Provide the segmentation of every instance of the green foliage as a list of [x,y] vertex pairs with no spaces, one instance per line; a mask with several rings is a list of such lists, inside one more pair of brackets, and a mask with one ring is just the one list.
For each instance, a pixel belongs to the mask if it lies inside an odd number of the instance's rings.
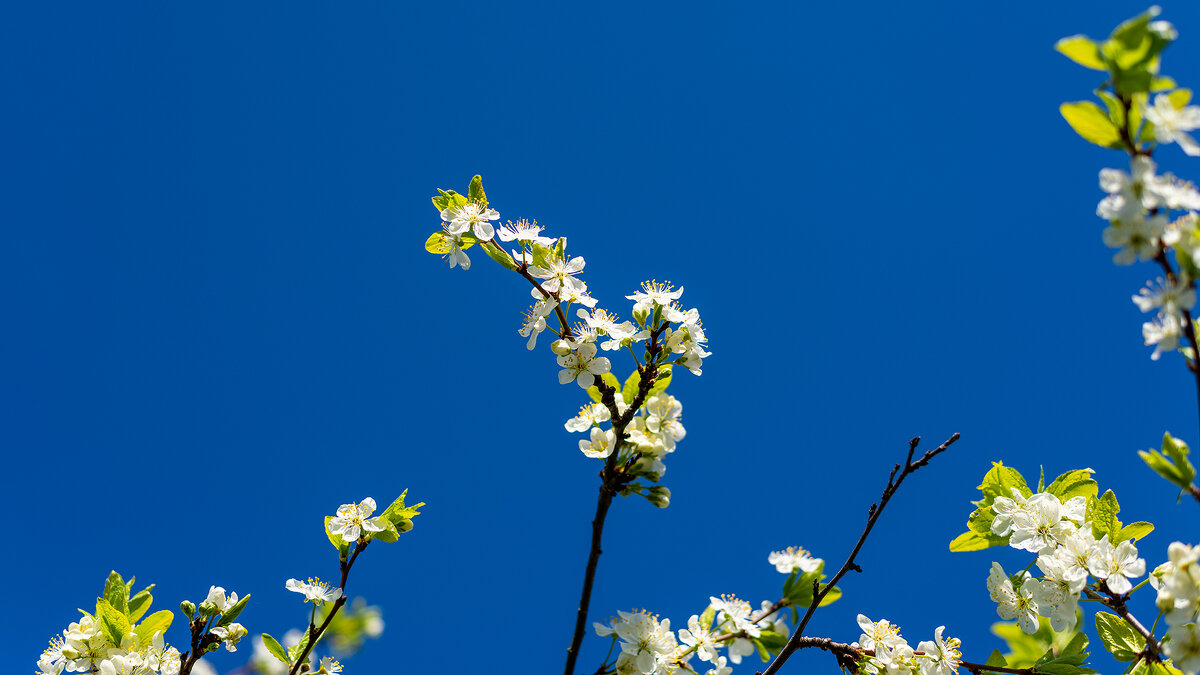
[[251,595],[247,594],[240,598],[235,604],[222,613],[221,619],[215,624],[219,627],[228,625],[234,621],[240,614],[246,605]]
[[333,546],[339,551],[339,555],[341,559],[345,559],[348,555],[350,546],[340,535],[335,535],[331,532],[330,525],[333,516],[326,516],[324,520],[324,528],[328,539]]
[[1155,450],[1139,451],[1139,455],[1150,468],[1164,478],[1182,489],[1188,489],[1195,477],[1195,469],[1188,458],[1189,448],[1187,444],[1182,441],[1171,436],[1169,432],[1164,435],[1161,452]]
[[[446,255],[451,251],[454,240],[455,239],[444,231],[438,231],[430,235],[425,242],[425,248],[428,252],[440,255]],[[465,250],[477,243],[477,238],[469,232],[460,235],[461,248]]]
[[[123,614],[127,614],[129,594],[129,588],[119,573],[112,571],[106,581],[102,597],[114,608]],[[119,640],[113,644],[120,645]]]
[[1107,490],[1100,498],[1092,497],[1088,501],[1085,520],[1092,523],[1094,536],[1098,539],[1107,534],[1111,535],[1110,540],[1122,530],[1122,522],[1116,517],[1120,510],[1115,494],[1111,490]]
[[1094,103],[1089,101],[1082,101],[1071,103],[1065,103],[1060,106],[1060,113],[1076,133],[1089,142],[1107,148],[1121,148],[1124,144],[1119,130],[1114,124],[1112,119]]
[[[1048,653],[1061,653],[1077,633],[1066,632],[1056,633],[1052,630],[1049,620],[1039,616],[1039,628],[1034,634],[1028,634],[1015,622],[999,622],[992,625],[991,632],[1006,641],[1009,651],[1004,657],[1009,667],[1016,668],[1029,668]],[[1077,617],[1081,617],[1083,612],[1077,612]]]
[[155,586],[152,584],[128,599],[127,606],[127,616],[131,622],[137,622],[146,612],[152,603],[153,598],[150,592]]
[[439,195],[432,198],[433,203],[439,214],[447,208],[458,208],[470,202],[468,198],[452,190],[448,191],[438,189]]
[[[622,385],[615,375],[610,372],[602,374],[601,378],[603,382],[624,397]],[[597,385],[592,385],[587,388],[587,392],[589,396],[593,401],[598,403],[602,402],[602,395]]]
[[1108,67],[1101,54],[1099,44],[1081,34],[1060,39],[1055,45],[1055,49],[1076,63],[1089,69],[1105,71]]
[[1069,471],[1060,475],[1047,487],[1045,491],[1055,495],[1063,502],[1077,496],[1083,496],[1090,499],[1098,494],[1098,484],[1091,476],[1093,470],[1089,468]]
[[263,642],[269,653],[285,665],[290,666],[292,662],[289,658],[287,652],[279,642],[269,634],[263,633],[262,636]]
[[[671,381],[672,373],[672,366],[668,364],[659,367],[659,371],[654,383],[647,393],[646,399],[667,389]],[[641,381],[641,373],[635,370],[626,380],[621,390],[621,396],[627,405],[631,404],[635,398]]]
[[154,635],[159,632],[166,633],[170,626],[173,620],[173,613],[168,610],[161,610],[150,615],[135,628],[134,632],[137,637],[138,646],[146,647],[151,645]]
[[1116,615],[1101,611],[1096,613],[1095,620],[1097,633],[1104,645],[1117,661],[1128,662],[1135,660],[1138,654],[1145,646],[1145,639],[1138,633],[1123,619]]
[[1066,646],[1060,649],[1052,648],[1034,663],[1035,670],[1052,675],[1085,675],[1097,672],[1093,669],[1086,667],[1086,661],[1089,654],[1086,650],[1089,641],[1085,633],[1077,632]]
[[950,550],[956,552],[982,550],[994,546],[1007,545],[1008,538],[995,535],[990,528],[995,516],[992,506],[997,495],[1012,499],[1012,490],[1016,489],[1022,496],[1029,497],[1032,493],[1020,472],[999,462],[994,462],[992,467],[985,475],[978,488],[982,494],[982,499],[972,503],[977,507],[968,518],[968,531],[957,536],[950,544]]
[[[785,580],[783,587],[783,597],[788,605],[795,607],[807,608],[811,605],[814,597],[814,582],[818,582],[818,592],[826,588],[826,584],[820,584],[827,576],[823,573],[824,565],[823,561],[811,572],[799,574],[797,569],[792,571]],[[842,594],[839,588],[831,587],[822,600],[819,606],[826,606],[838,600]]]
[[518,270],[518,265],[507,252],[493,241],[489,240],[481,243],[480,246],[489,257],[506,269],[513,271]]
[[488,202],[482,186],[482,177],[479,175],[475,175],[470,182],[468,190],[468,201],[486,206]]
[[103,598],[98,598],[96,606],[96,619],[105,637],[114,645],[121,645],[125,636],[131,632],[131,626],[126,615]]

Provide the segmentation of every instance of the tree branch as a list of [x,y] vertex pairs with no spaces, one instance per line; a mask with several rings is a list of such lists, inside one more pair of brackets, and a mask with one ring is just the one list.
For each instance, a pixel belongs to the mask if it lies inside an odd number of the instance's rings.
[[1161,661],[1161,645],[1151,632],[1129,611],[1126,605],[1126,596],[1115,594],[1102,581],[1101,588],[1103,595],[1089,588],[1084,589],[1088,598],[1098,600],[1111,609],[1143,637],[1146,643],[1146,648],[1143,654],[1148,661]]
[[[835,642],[828,638],[806,637],[799,639],[797,649],[816,648],[829,652],[835,656],[840,667],[851,668],[863,656],[873,656],[875,651],[861,649],[849,644]],[[1034,675],[1037,671],[1033,668],[1014,668],[960,661],[959,665],[972,673],[978,674],[985,671],[1013,675]],[[913,655],[924,656],[924,652],[917,650]]]
[[921,437],[911,439],[903,470],[899,464],[893,467],[886,486],[878,503],[870,506],[866,525],[856,544],[843,565],[827,584],[816,594],[788,642],[765,671],[760,675],[773,675],[800,646],[804,629],[827,594],[850,570],[861,571],[855,560],[881,513],[907,476],[929,463],[934,457],[943,452],[961,437],[955,432],[951,437],[936,448],[927,452],[915,462],[911,461]]

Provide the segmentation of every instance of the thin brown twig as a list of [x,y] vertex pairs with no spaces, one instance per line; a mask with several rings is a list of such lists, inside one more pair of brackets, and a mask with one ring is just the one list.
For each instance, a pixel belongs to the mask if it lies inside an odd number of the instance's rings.
[[663,321],[662,326],[652,331],[647,349],[650,355],[642,371],[637,392],[624,413],[619,410],[616,401],[617,392],[599,376],[594,377],[595,385],[600,389],[602,402],[610,412],[614,437],[614,448],[606,460],[602,474],[596,512],[592,524],[592,537],[577,614],[576,621],[564,669],[564,675],[573,675],[578,654],[585,630],[595,574],[601,552],[602,534],[606,515],[614,497],[618,492],[624,472],[616,470],[620,447],[626,438],[626,430],[636,412],[642,405],[658,374],[657,357],[662,348],[657,342],[669,323]]
[[[839,666],[845,667],[854,664],[864,655],[873,656],[874,650],[864,650],[849,644],[836,642],[828,638],[804,637],[798,640],[798,649],[815,648],[830,652],[838,660]],[[1037,671],[1033,668],[1015,668],[960,661],[959,666],[977,675],[985,671],[1013,675],[1034,675]],[[915,650],[914,655],[923,656],[925,652]]]
[[871,505],[868,511],[868,519],[863,531],[853,549],[842,566],[827,584],[819,590],[815,589],[812,601],[787,643],[768,667],[761,675],[773,675],[799,646],[803,638],[803,632],[815,612],[829,591],[851,570],[861,572],[861,567],[855,563],[855,559],[885,507],[907,476],[929,463],[934,457],[943,452],[959,439],[960,435],[956,433],[936,448],[927,452],[914,463],[912,458],[921,437],[916,437],[910,441],[908,452],[902,472],[900,464],[895,465],[891,471],[887,484],[878,503]]
[[318,628],[310,621],[308,636],[308,641],[304,648],[289,671],[288,675],[295,675],[306,662],[309,655],[341,607],[346,603],[347,597],[344,591],[350,570],[361,551],[365,549],[370,542],[361,538],[356,544],[353,552],[349,559],[339,561],[341,575],[340,588],[342,593],[334,603],[330,611]]

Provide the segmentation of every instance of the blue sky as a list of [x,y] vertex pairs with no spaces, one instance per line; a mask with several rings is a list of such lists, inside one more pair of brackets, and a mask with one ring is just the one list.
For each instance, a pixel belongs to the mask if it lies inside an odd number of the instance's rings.
[[[997,617],[983,585],[991,560],[1024,565],[1017,551],[950,555],[946,544],[963,529],[979,478],[999,458],[1033,476],[1087,466],[1121,499],[1123,519],[1158,523],[1142,550],[1153,567],[1170,541],[1194,537],[1195,509],[1141,465],[1133,451],[1156,445],[1165,429],[1196,443],[1196,400],[1179,357],[1151,363],[1132,296],[1152,270],[1114,267],[1099,235],[1097,170],[1123,160],[1076,138],[1056,112],[1059,102],[1086,98],[1100,79],[1051,51],[1056,38],[1080,32],[1099,37],[1146,6],[1124,2],[989,3],[704,3],[670,4],[154,3],[10,4],[0,11],[0,82],[8,96],[0,145],[0,297],[6,318],[0,435],[11,480],[0,498],[14,530],[0,568],[11,589],[5,632],[10,669],[31,669],[46,640],[92,602],[110,568],[155,584],[161,608],[201,598],[211,583],[255,596],[241,621],[253,632],[283,633],[306,616],[286,578],[337,574],[320,518],[368,494],[385,503],[404,489],[429,507],[399,544],[367,550],[349,588],[384,608],[386,636],[347,664],[350,672],[558,672],[569,639],[595,503],[597,464],[581,456],[562,424],[586,400],[576,386],[558,386],[549,350],[527,351],[516,331],[529,297],[523,281],[477,254],[471,271],[450,270],[421,246],[440,220],[428,200],[438,187],[462,190],[477,172],[504,218],[535,218],[589,262],[584,278],[601,304],[628,317],[628,295],[646,278],[671,279],[703,316],[713,353],[702,378],[677,377],[688,435],[668,461],[669,510],[621,499],[611,512],[592,606],[595,619],[645,606],[682,625],[714,595],[732,592],[753,602],[777,598],[783,577],[765,562],[769,551],[798,544],[839,565],[910,436],[932,447],[956,430],[963,441],[908,482],[882,519],[839,603],[817,615],[810,632],[853,641],[857,612],[896,621],[915,643],[944,623],[976,661],[1001,644],[986,629]],[[1200,8],[1181,2],[1163,8],[1182,33],[1163,70],[1185,84],[1200,82]],[[803,654],[790,671],[833,670],[829,657]],[[606,644],[585,640],[580,670],[595,670]],[[1162,166],[1195,178],[1178,149],[1166,149]],[[214,662],[223,673],[242,662],[223,653]]]

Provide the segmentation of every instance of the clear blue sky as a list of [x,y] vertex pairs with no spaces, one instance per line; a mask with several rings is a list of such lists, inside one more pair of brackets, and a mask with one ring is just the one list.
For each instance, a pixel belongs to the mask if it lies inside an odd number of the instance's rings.
[[[11,3],[0,10],[0,120],[0,299],[3,309],[0,433],[8,480],[0,500],[12,531],[0,568],[10,590],[3,623],[8,671],[30,670],[45,641],[92,602],[110,568],[155,584],[164,609],[217,585],[256,596],[241,618],[252,632],[282,633],[305,617],[285,579],[337,573],[320,518],[369,494],[384,503],[404,488],[429,506],[400,544],[369,549],[349,587],[384,608],[386,636],[348,664],[349,672],[559,672],[569,637],[594,510],[598,469],[561,425],[585,401],[576,386],[559,386],[549,351],[528,352],[516,332],[529,297],[524,282],[478,255],[470,272],[452,271],[421,247],[439,220],[428,198],[479,173],[504,218],[535,217],[589,261],[585,278],[602,305],[628,316],[627,294],[650,276],[686,286],[685,304],[701,308],[713,352],[702,378],[676,378],[688,435],[668,461],[669,510],[623,499],[611,511],[592,615],[645,606],[682,624],[716,594],[775,600],[783,578],[765,561],[769,551],[800,544],[838,565],[910,436],[923,435],[929,448],[957,430],[963,441],[904,487],[867,547],[842,601],[817,616],[811,632],[853,641],[857,612],[897,621],[915,643],[943,623],[976,661],[1001,644],[986,629],[997,617],[983,585],[991,560],[1026,561],[1018,551],[950,555],[946,544],[963,529],[975,484],[996,458],[1035,476],[1088,465],[1121,499],[1124,519],[1159,523],[1142,550],[1153,567],[1174,538],[1194,541],[1196,512],[1135,458],[1169,429],[1195,444],[1198,430],[1191,382],[1177,355],[1154,364],[1140,341],[1141,314],[1129,300],[1152,270],[1115,268],[1099,236],[1097,171],[1122,159],[1078,140],[1056,112],[1059,102],[1085,98],[1100,79],[1051,51],[1056,38],[1079,32],[1102,36],[1145,4],[1091,1],[1042,3],[454,3]],[[1200,7],[1176,2],[1163,8],[1182,33],[1164,68],[1184,84],[1200,84]],[[827,655],[803,655],[790,672],[833,671]],[[1197,166],[1170,147],[1162,164],[1195,179]],[[593,671],[605,643],[589,636],[579,666]],[[223,653],[214,662],[223,672],[242,662]]]

